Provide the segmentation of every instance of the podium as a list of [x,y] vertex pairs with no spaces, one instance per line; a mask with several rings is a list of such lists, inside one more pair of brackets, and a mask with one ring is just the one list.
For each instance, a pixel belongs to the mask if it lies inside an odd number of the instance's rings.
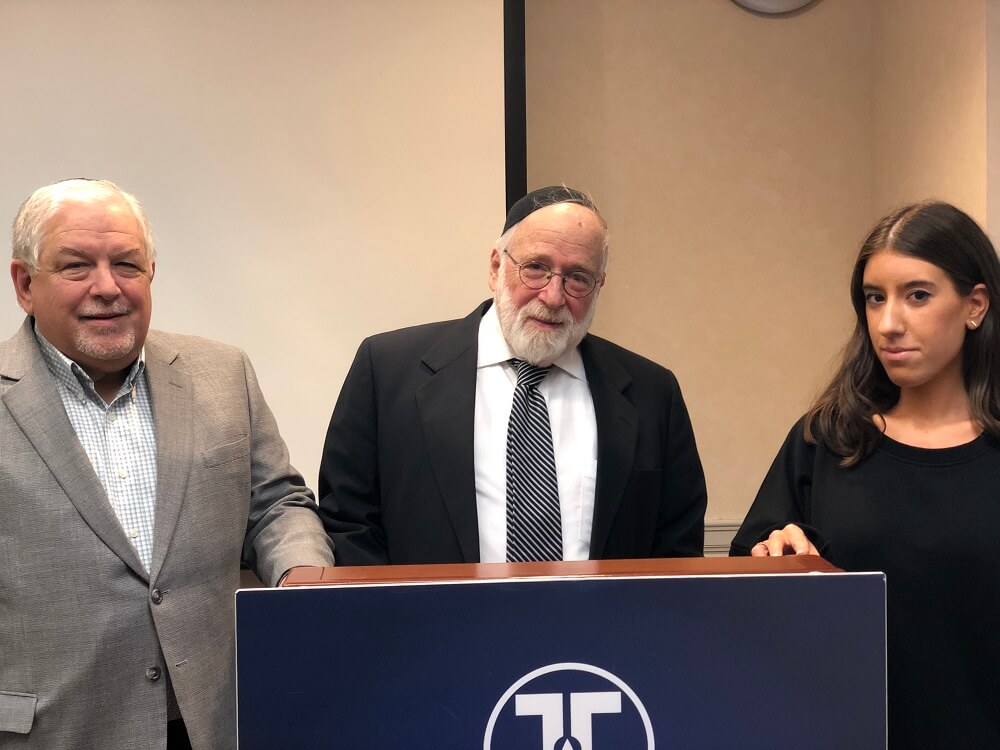
[[655,748],[766,748],[799,746],[834,750],[886,748],[885,579],[881,573],[843,573],[816,557],[779,558],[725,558],[295,569],[280,589],[239,590],[236,595],[238,727],[239,750],[651,750]]

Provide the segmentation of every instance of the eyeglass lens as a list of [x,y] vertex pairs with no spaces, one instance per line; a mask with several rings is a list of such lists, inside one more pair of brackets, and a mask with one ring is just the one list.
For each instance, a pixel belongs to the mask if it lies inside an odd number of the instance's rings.
[[569,295],[575,297],[587,296],[595,287],[597,281],[587,273],[578,271],[561,274],[556,274],[546,265],[536,262],[528,262],[521,265],[519,271],[522,282],[531,289],[540,289],[546,287],[553,276],[561,276],[564,290]]

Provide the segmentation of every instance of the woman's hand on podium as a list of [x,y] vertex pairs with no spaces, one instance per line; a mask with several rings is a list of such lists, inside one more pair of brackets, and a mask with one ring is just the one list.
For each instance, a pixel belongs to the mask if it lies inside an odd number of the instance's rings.
[[784,528],[773,531],[766,539],[756,543],[750,550],[751,556],[759,557],[768,556],[801,555],[814,555],[819,556],[819,552],[815,545],[811,542],[802,529],[794,524],[788,524]]

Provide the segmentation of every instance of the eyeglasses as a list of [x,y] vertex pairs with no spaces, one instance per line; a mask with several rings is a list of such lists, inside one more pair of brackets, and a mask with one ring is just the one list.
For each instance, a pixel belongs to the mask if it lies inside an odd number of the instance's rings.
[[502,251],[510,259],[518,270],[521,282],[530,289],[537,290],[545,288],[554,276],[561,277],[563,290],[569,297],[582,298],[587,296],[593,292],[597,285],[597,279],[592,275],[584,271],[575,271],[560,273],[556,273],[547,265],[538,261],[529,261],[522,263],[513,258],[507,250]]

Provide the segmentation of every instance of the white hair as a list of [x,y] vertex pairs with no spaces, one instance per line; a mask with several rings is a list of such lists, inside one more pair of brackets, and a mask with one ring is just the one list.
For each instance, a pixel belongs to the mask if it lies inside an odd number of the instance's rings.
[[118,197],[128,205],[141,227],[147,257],[150,262],[155,261],[155,249],[151,228],[140,203],[134,196],[126,192],[110,181],[79,178],[65,180],[39,188],[22,204],[14,220],[12,236],[12,258],[21,261],[32,271],[38,268],[40,246],[47,223],[65,203],[74,202],[86,203]]

